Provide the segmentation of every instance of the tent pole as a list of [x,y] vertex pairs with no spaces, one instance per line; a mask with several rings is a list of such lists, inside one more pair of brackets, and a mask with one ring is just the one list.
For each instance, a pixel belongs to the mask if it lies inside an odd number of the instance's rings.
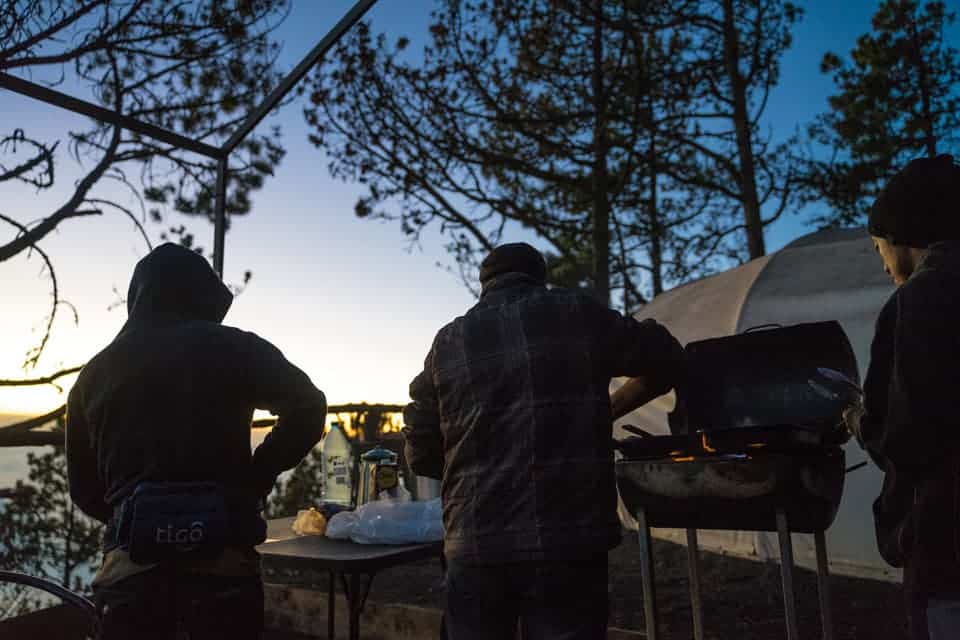
[[214,219],[215,227],[214,252],[214,268],[222,281],[224,274],[224,258],[226,223],[226,192],[228,168],[228,156],[217,159],[217,170]]

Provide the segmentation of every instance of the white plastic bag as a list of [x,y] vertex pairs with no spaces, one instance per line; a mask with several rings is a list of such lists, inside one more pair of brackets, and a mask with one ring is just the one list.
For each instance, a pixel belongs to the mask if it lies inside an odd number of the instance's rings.
[[332,516],[328,522],[325,533],[326,537],[334,539],[348,539],[353,535],[359,519],[357,513],[353,511],[340,511]]
[[[380,500],[364,504],[355,511],[356,522],[349,536],[353,541],[362,544],[407,544],[439,541],[443,539],[441,500],[437,498],[429,501],[419,502],[388,500]],[[327,531],[329,536],[335,521],[342,514],[337,514],[329,523]]]

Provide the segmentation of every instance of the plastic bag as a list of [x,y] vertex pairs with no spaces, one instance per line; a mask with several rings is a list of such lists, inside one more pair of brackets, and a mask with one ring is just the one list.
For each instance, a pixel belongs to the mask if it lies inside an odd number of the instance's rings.
[[358,516],[355,511],[344,510],[335,514],[328,520],[325,534],[327,538],[336,539],[349,539],[353,534],[356,528]]
[[439,541],[443,539],[441,500],[437,498],[429,501],[421,502],[405,502],[393,500],[380,500],[365,504],[356,510],[357,520],[356,526],[350,537],[353,541],[362,544],[398,544],[421,543]]
[[327,537],[337,539],[348,539],[361,544],[409,544],[439,541],[443,539],[441,499],[437,498],[426,502],[416,502],[389,500],[381,500],[368,503],[351,512],[342,512],[333,516],[328,523],[326,533]]

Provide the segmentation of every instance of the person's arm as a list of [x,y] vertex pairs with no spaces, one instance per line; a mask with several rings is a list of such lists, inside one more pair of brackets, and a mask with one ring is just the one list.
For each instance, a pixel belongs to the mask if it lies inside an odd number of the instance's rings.
[[685,367],[684,348],[667,329],[652,319],[640,321],[622,315],[612,310],[606,310],[605,335],[611,377],[624,376],[632,378],[611,395],[611,411],[615,420],[656,398],[668,392],[681,382]]
[[314,386],[306,374],[288,361],[274,345],[252,334],[248,334],[251,339],[250,359],[248,363],[250,403],[256,408],[268,410],[278,417],[276,424],[253,454],[251,486],[257,498],[267,495],[273,487],[276,477],[285,470],[295,467],[322,437],[325,424],[327,404],[324,394]]
[[863,385],[863,403],[848,408],[844,413],[844,421],[849,431],[853,434],[860,445],[880,468],[887,470],[890,464],[883,454],[883,438],[889,402],[889,391],[893,361],[894,332],[896,327],[896,293],[886,303],[878,316],[871,345],[869,365]]
[[924,472],[944,456],[954,454],[960,441],[954,397],[960,365],[960,339],[957,334],[958,311],[953,280],[935,272],[926,272],[904,286],[898,297],[893,359],[887,413],[883,432],[882,454],[900,470]]
[[612,417],[615,421],[663,394],[655,391],[645,376],[638,376],[628,380],[612,394],[610,399]]
[[444,467],[443,439],[440,427],[439,407],[436,388],[432,376],[432,349],[425,361],[424,370],[411,381],[409,392],[412,402],[405,407],[403,414],[405,426],[403,430],[405,441],[404,453],[409,466],[415,474],[436,479],[442,478]]
[[112,514],[112,509],[105,501],[106,488],[98,472],[96,454],[86,417],[83,411],[80,396],[79,385],[75,385],[68,395],[65,442],[68,484],[70,497],[80,510],[89,516],[103,523],[110,521]]

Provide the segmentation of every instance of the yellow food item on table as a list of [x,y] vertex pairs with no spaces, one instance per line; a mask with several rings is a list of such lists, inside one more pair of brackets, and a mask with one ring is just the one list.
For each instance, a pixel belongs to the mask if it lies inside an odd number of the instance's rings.
[[298,535],[324,535],[326,530],[327,522],[326,518],[313,507],[306,510],[299,510],[292,527],[293,531]]

